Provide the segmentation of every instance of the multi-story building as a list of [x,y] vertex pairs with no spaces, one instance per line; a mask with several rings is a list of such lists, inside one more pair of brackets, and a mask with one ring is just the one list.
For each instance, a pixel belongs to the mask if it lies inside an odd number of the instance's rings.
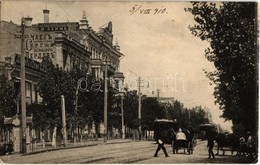
[[[118,43],[113,44],[112,22],[110,22],[96,32],[91,28],[84,12],[80,22],[67,22],[49,23],[49,17],[50,11],[46,9],[43,11],[44,19],[43,23],[32,24],[32,18],[29,17],[25,18],[25,33],[24,48],[26,59],[25,63],[26,93],[26,104],[38,103],[42,100],[37,91],[37,81],[45,72],[45,67],[43,57],[49,56],[53,63],[58,65],[65,70],[70,70],[75,65],[86,68],[97,78],[104,78],[105,67],[107,64],[108,77],[113,77],[119,90],[118,84],[123,84],[124,75],[119,71],[120,59],[124,56],[121,52]],[[21,26],[17,25],[12,22],[1,21],[0,52],[0,73],[5,74],[11,79],[16,81],[20,81],[20,65],[21,43]]]
[[112,22],[110,22],[106,25],[104,25],[100,28],[98,32],[95,32],[89,24],[84,10],[82,19],[80,21],[80,25],[79,30],[80,28],[80,35],[79,33],[80,38],[80,42],[86,46],[89,52],[90,51],[91,52],[92,68],[93,75],[98,78],[102,78],[104,73],[104,64],[107,63],[109,67],[108,68],[108,77],[113,76],[118,83],[121,84],[124,77],[122,72],[119,72],[120,62],[120,58],[124,57],[123,56],[123,55],[120,51],[120,45],[119,47],[117,40],[114,46],[113,43]]

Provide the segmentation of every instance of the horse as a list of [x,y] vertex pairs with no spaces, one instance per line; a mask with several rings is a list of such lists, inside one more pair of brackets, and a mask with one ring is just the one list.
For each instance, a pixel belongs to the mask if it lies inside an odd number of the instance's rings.
[[216,155],[219,155],[219,150],[223,151],[222,152],[222,155],[225,155],[225,152],[223,148],[226,147],[224,148],[229,148],[231,149],[231,153],[233,156],[234,151],[238,151],[237,152],[238,155],[239,146],[240,148],[240,143],[239,139],[236,135],[232,133],[233,134],[218,133],[216,136],[215,141],[216,139],[217,145],[217,151]]
[[187,146],[188,144],[187,149],[189,154],[193,154],[194,144],[193,145],[194,141],[193,142],[194,138],[194,134],[193,131],[189,131],[188,129],[184,129],[183,131],[186,137],[188,143]]

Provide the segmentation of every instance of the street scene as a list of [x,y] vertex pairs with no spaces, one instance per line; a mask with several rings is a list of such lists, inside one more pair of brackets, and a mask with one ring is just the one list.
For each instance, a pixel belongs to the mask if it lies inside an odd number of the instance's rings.
[[166,147],[169,157],[165,157],[161,152],[157,158],[153,157],[154,152],[156,148],[155,142],[148,141],[144,141],[136,142],[125,141],[120,143],[103,145],[93,146],[71,149],[62,150],[56,151],[46,152],[39,154],[26,155],[22,156],[14,155],[10,155],[2,157],[2,162],[25,164],[23,163],[38,164],[58,164],[56,163],[63,164],[61,163],[70,164],[108,164],[112,163],[115,164],[119,163],[122,164],[126,163],[128,164],[132,163],[139,164],[151,164],[149,163],[158,164],[162,163],[166,164],[187,163],[248,163],[252,163],[249,158],[238,157],[235,155],[231,155],[230,152],[223,156],[217,156],[216,159],[208,159],[207,156],[206,145],[206,141],[200,141],[194,150],[194,154],[190,155],[186,153],[186,155],[182,149],[178,154],[173,154],[171,146],[167,145]]
[[37,1],[1,0],[0,5],[0,144],[0,163],[24,164],[146,164],[211,163],[215,164],[236,163],[257,163],[258,159],[258,23],[258,2],[209,2],[169,1],[165,2],[143,1],[138,2],[122,1],[57,1],[53,0]]

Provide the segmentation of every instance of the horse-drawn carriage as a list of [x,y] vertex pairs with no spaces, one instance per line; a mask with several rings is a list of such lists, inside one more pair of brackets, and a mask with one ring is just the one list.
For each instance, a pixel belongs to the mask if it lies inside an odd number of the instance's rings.
[[[180,149],[183,149],[185,154],[187,150],[188,154],[192,154],[193,152],[193,150],[196,144],[196,139],[194,139],[194,137],[193,133],[186,129],[183,130],[183,132],[180,128],[179,131],[179,132],[175,134],[172,141],[172,145],[173,153],[178,153]],[[178,136],[181,135],[181,138]]]
[[177,128],[177,122],[176,120],[160,119],[156,119],[154,122],[154,139],[156,142],[159,138],[159,137],[163,138],[165,143],[168,144],[172,144],[172,138],[174,134],[174,130],[178,129]]
[[214,139],[217,145],[216,147],[217,152],[216,155],[219,155],[219,151],[222,151],[222,155],[225,155],[225,151],[231,151],[232,156],[233,154],[236,150],[237,155],[241,155],[241,154],[245,155],[249,155],[251,157],[256,157],[257,153],[256,146],[253,136],[251,136],[253,140],[250,140],[250,135],[245,135],[241,137],[233,133],[223,132],[219,131],[218,127],[212,124],[203,124],[201,125],[200,126],[200,130],[201,132],[205,132],[205,136],[201,138],[203,139],[207,139],[208,133],[211,130],[214,134]]
[[171,144],[173,152],[174,153],[179,153],[177,152],[181,149],[184,149],[184,153],[186,153],[186,151],[190,154],[194,153],[193,152],[193,147],[195,147],[195,141],[192,133],[188,130],[184,129],[183,132],[185,134],[185,138],[181,139],[176,138],[177,134],[177,124],[176,120],[158,119],[154,121],[154,140],[156,140],[157,141],[159,137],[163,138],[166,144]]

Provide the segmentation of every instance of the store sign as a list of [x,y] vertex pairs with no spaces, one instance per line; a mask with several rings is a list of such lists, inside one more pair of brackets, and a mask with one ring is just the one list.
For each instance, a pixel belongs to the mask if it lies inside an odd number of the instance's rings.
[[[44,63],[36,61],[32,59],[26,57],[25,60],[25,67],[28,68],[32,69],[37,71],[46,72],[47,68],[47,67]],[[22,64],[21,63],[21,56],[17,54],[15,58],[15,63],[18,65]]]
[[63,31],[74,30],[79,28],[79,23],[75,22],[69,23],[69,22],[67,23],[39,23],[38,25],[38,29],[42,31]]
[[43,57],[47,56],[51,58],[54,58],[55,54],[55,49],[54,44],[55,34],[39,32],[40,31],[28,31],[30,30],[26,31],[25,38],[24,48],[27,59],[28,58],[41,62]]

